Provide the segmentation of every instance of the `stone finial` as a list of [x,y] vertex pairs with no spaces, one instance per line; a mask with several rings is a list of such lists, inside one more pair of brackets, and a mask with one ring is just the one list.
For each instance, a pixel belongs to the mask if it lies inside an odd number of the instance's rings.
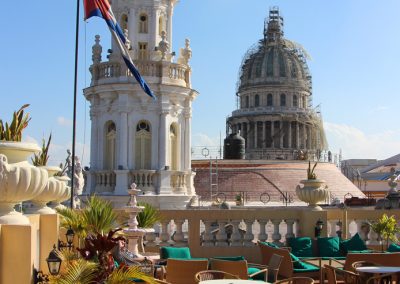
[[192,56],[192,51],[190,47],[190,41],[189,39],[185,39],[185,48],[181,48],[180,51],[180,55],[178,59],[178,62],[181,64],[185,64],[187,65]]
[[169,50],[169,44],[167,40],[166,42],[166,35],[165,31],[163,31],[161,32],[161,36],[162,40],[159,43],[158,50],[161,52],[162,56],[161,60],[164,60],[166,57],[166,55]]
[[102,58],[101,56],[102,52],[102,47],[100,44],[100,37],[99,35],[95,35],[95,43],[92,47],[92,58],[93,64],[97,64],[101,62]]
[[131,43],[128,36],[129,34],[128,29],[124,29],[124,35],[126,40],[125,45],[128,50],[131,50],[132,48]]

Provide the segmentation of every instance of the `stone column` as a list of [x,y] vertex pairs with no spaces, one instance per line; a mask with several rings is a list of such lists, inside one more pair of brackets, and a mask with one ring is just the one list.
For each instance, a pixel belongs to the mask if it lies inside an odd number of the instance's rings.
[[292,122],[290,120],[288,123],[288,148],[293,148],[292,141],[292,124],[291,126]]
[[184,122],[185,127],[186,128],[181,130],[184,131],[184,138],[185,144],[183,148],[185,149],[184,158],[184,170],[190,170],[191,168],[191,114],[188,110],[185,114],[185,124]]
[[127,169],[128,167],[128,115],[126,111],[121,111],[120,114],[120,127],[119,132],[120,136],[119,151],[119,163],[117,166],[117,168],[122,165],[122,169]]
[[164,169],[166,165],[167,166],[166,162],[167,154],[167,132],[166,117],[170,111],[166,110],[162,110],[162,112],[160,115],[160,123],[159,150],[159,169]]
[[91,126],[91,142],[90,157],[90,161],[91,169],[99,169],[98,160],[99,162],[98,149],[98,144],[100,140],[98,136],[99,135],[98,130],[98,120],[96,112],[92,109],[91,109],[90,113],[90,117],[92,121]]
[[266,148],[266,121],[264,121],[266,120],[262,121],[263,128],[262,137],[262,148]]
[[271,120],[271,134],[272,144],[272,148],[275,148],[275,144],[274,131],[274,127],[275,125],[274,120]]
[[258,122],[256,122],[258,121],[254,122],[254,147],[253,147],[254,149],[258,148],[258,142],[257,144],[258,140],[257,142],[258,136],[258,131],[257,127],[258,129],[257,125],[258,127]]
[[170,50],[174,50],[172,48],[172,25],[173,9],[173,5],[170,1],[170,5],[167,9],[167,39],[170,45]]
[[279,147],[281,150],[283,147],[283,135],[284,137],[283,133],[284,129],[283,130],[284,125],[283,127],[283,121],[279,121]]
[[246,149],[249,149],[249,145],[248,132],[248,123],[244,123],[242,124],[243,126],[243,131],[245,135],[243,138],[245,138],[246,141],[245,146]]
[[296,148],[299,149],[300,149],[300,135],[299,131],[300,131],[299,123],[300,122],[296,121]]
[[266,225],[268,222],[268,220],[264,220],[265,219],[261,220],[258,220],[258,222],[260,227],[259,236],[258,234],[258,239],[261,241],[267,241],[268,239],[268,234],[266,232]]

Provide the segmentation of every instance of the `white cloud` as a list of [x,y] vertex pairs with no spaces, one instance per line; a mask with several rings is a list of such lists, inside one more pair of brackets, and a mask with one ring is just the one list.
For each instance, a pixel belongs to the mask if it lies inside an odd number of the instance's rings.
[[370,114],[373,113],[381,112],[389,110],[389,107],[387,106],[377,106],[373,108],[369,111]]
[[64,117],[61,116],[57,118],[57,123],[61,126],[69,127],[72,126],[72,120],[68,119]]
[[328,122],[324,122],[324,127],[326,132],[329,145],[329,148],[335,152],[339,152],[341,148],[344,159],[355,158],[369,158],[384,159],[399,153],[400,149],[400,138],[397,131],[391,130],[387,130],[377,133],[369,134],[360,129],[344,124],[337,124]]
[[211,137],[206,134],[202,133],[197,133],[192,135],[192,146],[218,146],[220,145],[220,141],[219,137]]

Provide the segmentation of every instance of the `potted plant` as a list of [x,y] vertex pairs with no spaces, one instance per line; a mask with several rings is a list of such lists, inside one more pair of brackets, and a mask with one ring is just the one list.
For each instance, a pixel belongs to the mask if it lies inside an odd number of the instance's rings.
[[238,193],[237,195],[236,193],[235,200],[237,206],[241,206],[245,204],[244,203],[243,197],[241,193]]
[[299,199],[309,204],[309,208],[313,210],[322,210],[322,208],[316,204],[320,202],[327,200],[329,195],[329,191],[327,185],[325,185],[325,181],[317,178],[315,171],[316,167],[318,163],[317,161],[311,168],[311,163],[309,160],[307,171],[307,180],[302,180],[299,182],[305,186],[302,187],[298,184],[296,188],[296,193]]
[[42,145],[41,150],[39,153],[35,153],[33,158],[31,158],[31,160],[33,165],[38,167],[42,167],[48,171],[49,177],[55,176],[58,172],[62,171],[60,167],[52,166],[48,166],[47,164],[50,156],[49,155],[49,150],[52,137],[52,134],[50,134],[48,140],[46,141],[43,137],[42,141]]
[[22,138],[22,134],[23,130],[27,127],[31,119],[28,113],[24,113],[24,110],[30,105],[25,103],[18,111],[14,111],[12,120],[10,123],[4,122],[0,118],[0,154],[4,154],[8,159],[8,163],[15,163],[19,162],[26,161],[28,156],[29,156],[40,151],[40,148],[35,144],[31,143],[27,143],[21,142]]
[[13,209],[15,204],[32,199],[43,191],[48,182],[48,176],[47,171],[33,166],[27,162],[27,157],[41,150],[36,144],[21,142],[22,138],[22,132],[27,126],[30,120],[29,114],[24,114],[24,109],[30,105],[23,105],[18,111],[14,112],[11,123],[0,121],[0,224],[4,224],[25,225],[29,224],[29,219]]
[[382,217],[375,222],[372,223],[371,227],[372,229],[378,236],[377,240],[381,243],[381,250],[384,251],[384,241],[386,244],[386,249],[387,249],[389,245],[389,241],[393,242],[397,242],[397,238],[396,235],[399,231],[400,233],[400,228],[397,224],[397,221],[393,215],[389,217],[387,214],[383,214]]

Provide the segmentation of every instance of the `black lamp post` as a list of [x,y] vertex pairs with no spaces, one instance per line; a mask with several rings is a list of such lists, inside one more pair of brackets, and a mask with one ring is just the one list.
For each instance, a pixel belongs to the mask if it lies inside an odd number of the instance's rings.
[[320,236],[323,229],[324,222],[320,219],[318,219],[317,223],[316,221],[315,230],[315,238],[321,237]]
[[49,254],[48,259],[47,257],[46,261],[48,265],[48,268],[51,275],[58,275],[60,270],[62,260],[61,259],[58,255],[56,250],[56,246],[54,244],[53,249]]

